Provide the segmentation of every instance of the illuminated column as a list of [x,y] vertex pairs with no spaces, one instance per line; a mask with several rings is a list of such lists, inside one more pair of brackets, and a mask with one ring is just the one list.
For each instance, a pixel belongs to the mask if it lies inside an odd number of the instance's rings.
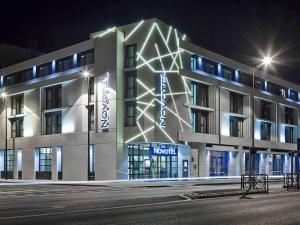
[[239,70],[235,70],[235,80],[236,82],[240,82],[240,77]]
[[200,143],[199,150],[198,148],[198,153],[199,159],[198,157],[199,167],[198,165],[199,171],[199,175],[200,177],[204,177],[207,176],[206,169],[207,169],[206,166],[207,166],[206,163],[206,144],[204,143]]
[[27,180],[34,180],[35,178],[35,164],[36,166],[35,159],[35,149],[33,148],[25,148],[23,149],[22,160],[22,179]]
[[221,64],[218,64],[218,76],[221,77],[222,77],[222,68],[221,70],[222,66]]
[[14,158],[13,173],[13,177],[14,179],[18,179],[18,149],[14,149]]
[[268,169],[267,173],[268,175],[272,175],[273,173],[273,162],[272,158],[271,149],[266,150],[268,151],[268,161],[267,159],[268,163]]
[[58,180],[57,165],[57,150],[55,146],[53,146],[52,149],[52,180]]
[[245,154],[243,150],[243,146],[238,146],[239,154],[239,169],[240,175],[244,174],[245,172]]

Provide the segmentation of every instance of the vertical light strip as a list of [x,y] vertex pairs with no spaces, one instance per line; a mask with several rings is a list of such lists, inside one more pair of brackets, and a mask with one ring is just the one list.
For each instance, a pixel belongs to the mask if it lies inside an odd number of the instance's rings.
[[137,31],[144,22],[144,20],[140,21],[137,25],[138,26],[134,26],[136,27],[134,28],[133,29],[124,40],[125,43],[136,31]]
[[169,29],[166,42],[168,43],[166,44],[168,44],[170,36],[172,30],[172,26],[170,26]]
[[176,41],[179,53],[180,68],[182,69],[183,67],[181,56],[179,42],[178,33],[177,35],[177,31],[178,30],[174,29],[175,33]]

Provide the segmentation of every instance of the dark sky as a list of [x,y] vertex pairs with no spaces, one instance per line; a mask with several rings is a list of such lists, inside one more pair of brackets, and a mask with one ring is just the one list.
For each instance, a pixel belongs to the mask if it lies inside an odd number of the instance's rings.
[[48,52],[89,38],[89,33],[101,30],[114,25],[118,26],[149,18],[156,17],[175,27],[182,32],[186,33],[192,40],[192,42],[201,46],[250,65],[253,57],[260,57],[260,51],[277,55],[276,60],[282,65],[275,65],[272,73],[300,83],[300,1],[278,0],[269,1],[265,0],[241,0],[237,1],[223,0],[183,0],[179,1],[173,0],[146,0],[98,1],[87,0],[83,1],[43,1],[6,1],[10,3],[1,3],[0,22],[1,20],[0,43],[5,42],[25,47],[30,46],[31,40],[37,40],[41,51]]

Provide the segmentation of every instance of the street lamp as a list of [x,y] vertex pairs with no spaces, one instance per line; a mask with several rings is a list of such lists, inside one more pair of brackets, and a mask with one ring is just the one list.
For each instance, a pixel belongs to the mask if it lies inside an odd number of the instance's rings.
[[[253,63],[252,78],[252,147],[249,152],[249,176],[251,181],[252,179],[252,175],[253,171],[252,164],[253,159],[253,155],[255,152],[255,112],[254,93],[255,95],[255,72],[258,67],[263,66],[268,66],[273,63],[272,57],[268,56],[266,56],[260,60],[261,62],[261,64],[254,66],[254,64]],[[251,182],[250,185],[250,189],[253,185],[254,188],[254,183]],[[253,180],[254,182],[254,179]]]
[[88,71],[83,71],[82,74],[85,78],[87,78],[87,110],[88,114],[87,116],[88,138],[87,148],[88,154],[87,176],[88,180],[90,179],[90,86],[89,82],[90,74]]
[[1,94],[1,98],[4,100],[5,108],[5,146],[4,163],[5,177],[6,181],[8,179],[7,162],[7,157],[8,149],[7,151],[8,146],[7,131],[7,116],[8,118],[7,113],[7,94],[4,90]]

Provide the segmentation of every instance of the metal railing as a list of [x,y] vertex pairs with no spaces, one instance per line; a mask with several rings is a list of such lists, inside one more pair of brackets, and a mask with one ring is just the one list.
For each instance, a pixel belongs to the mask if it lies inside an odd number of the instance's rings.
[[298,189],[298,190],[300,189],[299,174],[295,173],[284,173],[284,183],[283,188],[287,188],[287,190],[292,189]]
[[250,192],[269,192],[269,178],[267,174],[260,174],[250,175],[252,176],[246,174],[242,175],[241,176],[241,189],[244,189],[249,191]]

